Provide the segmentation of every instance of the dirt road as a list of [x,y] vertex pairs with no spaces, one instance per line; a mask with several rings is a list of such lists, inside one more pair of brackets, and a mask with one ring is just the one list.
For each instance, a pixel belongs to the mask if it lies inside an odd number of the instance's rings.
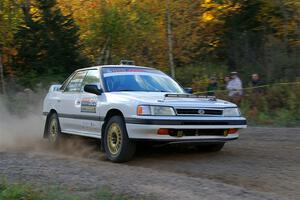
[[114,164],[104,160],[103,154],[98,151],[94,150],[94,144],[77,144],[58,152],[51,150],[43,140],[37,146],[18,149],[0,150],[0,175],[5,175],[11,181],[28,181],[34,184],[66,186],[77,194],[83,197],[103,186],[108,186],[115,191],[124,193],[134,197],[139,197],[161,199],[241,199],[300,199],[300,129],[250,128],[242,132],[239,140],[227,144],[221,153],[212,153],[197,152],[193,149],[179,149],[174,147],[154,148],[142,148],[143,152],[139,152],[133,161],[125,164]]

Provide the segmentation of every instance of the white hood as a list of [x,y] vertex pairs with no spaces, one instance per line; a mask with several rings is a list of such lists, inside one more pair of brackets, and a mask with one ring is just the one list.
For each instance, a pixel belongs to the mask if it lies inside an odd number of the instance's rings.
[[165,105],[177,107],[187,107],[191,108],[193,107],[197,108],[202,107],[220,108],[231,107],[236,107],[236,105],[232,103],[225,101],[217,99],[215,101],[208,98],[189,98],[169,97],[164,97],[166,96],[164,95],[168,93],[156,92],[109,92],[111,93],[106,93],[107,97],[116,100],[130,101],[133,103],[143,104],[158,105]]

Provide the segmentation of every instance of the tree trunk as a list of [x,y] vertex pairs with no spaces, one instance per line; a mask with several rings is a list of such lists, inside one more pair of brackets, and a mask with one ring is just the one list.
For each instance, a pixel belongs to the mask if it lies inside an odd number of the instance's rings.
[[29,22],[31,21],[30,10],[31,3],[30,0],[25,0],[21,5],[22,10],[25,17],[25,21]]
[[167,3],[167,11],[166,15],[167,19],[167,31],[168,47],[169,65],[172,79],[173,78],[175,78],[175,67],[174,63],[173,48],[173,37],[172,26],[171,15],[170,4],[170,0],[167,0],[166,5]]
[[288,36],[288,31],[289,21],[289,17],[287,11],[285,7],[284,1],[280,0],[277,0],[278,5],[280,9],[281,14],[282,12],[284,23],[284,28],[285,26],[284,30],[283,41],[285,45],[285,52],[287,56],[289,56],[288,51],[289,47],[288,40],[289,39]]
[[100,53],[100,57],[98,59],[96,64],[99,65],[105,64],[106,60],[105,61],[106,57],[107,51],[110,41],[110,37],[108,37],[105,42],[103,47]]
[[105,65],[109,64],[110,55],[111,51],[109,50],[111,50],[110,46],[106,49],[104,63]]
[[5,88],[4,73],[2,61],[2,54],[0,54],[0,79],[1,83],[0,81],[1,87],[1,93],[4,94],[5,94],[5,90],[6,92]]

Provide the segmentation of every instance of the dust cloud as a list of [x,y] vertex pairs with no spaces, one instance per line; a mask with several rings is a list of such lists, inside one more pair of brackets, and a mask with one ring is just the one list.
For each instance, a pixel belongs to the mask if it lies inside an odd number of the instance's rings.
[[[0,151],[20,151],[18,150],[34,152],[47,152],[54,150],[47,140],[43,138],[45,120],[42,114],[42,103],[45,93],[40,94],[38,93],[34,93],[30,91],[29,93],[23,92],[14,95],[14,97],[10,99],[0,95]],[[86,158],[97,158],[99,155],[100,145],[100,141],[91,139],[67,135],[63,135],[61,143],[57,149],[60,153],[64,154],[73,155]]]
[[41,103],[36,103],[36,101],[34,105],[26,105],[26,101],[17,102],[20,104],[23,104],[21,108],[27,111],[21,114],[17,113],[13,113],[7,108],[10,106],[15,106],[3,96],[0,96],[0,150],[19,149],[25,149],[23,148],[30,149],[37,148],[42,140],[43,132],[43,120]]

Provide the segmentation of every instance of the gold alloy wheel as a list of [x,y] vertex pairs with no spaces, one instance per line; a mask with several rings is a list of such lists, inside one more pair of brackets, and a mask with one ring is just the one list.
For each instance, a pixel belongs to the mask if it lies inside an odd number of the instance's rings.
[[108,130],[107,137],[107,145],[109,150],[111,154],[115,155],[118,154],[121,148],[122,136],[121,130],[120,126],[116,123],[112,123],[109,128]]
[[57,120],[53,120],[55,119],[51,120],[50,126],[50,130],[49,137],[50,142],[54,144],[56,142],[58,135],[58,125]]

